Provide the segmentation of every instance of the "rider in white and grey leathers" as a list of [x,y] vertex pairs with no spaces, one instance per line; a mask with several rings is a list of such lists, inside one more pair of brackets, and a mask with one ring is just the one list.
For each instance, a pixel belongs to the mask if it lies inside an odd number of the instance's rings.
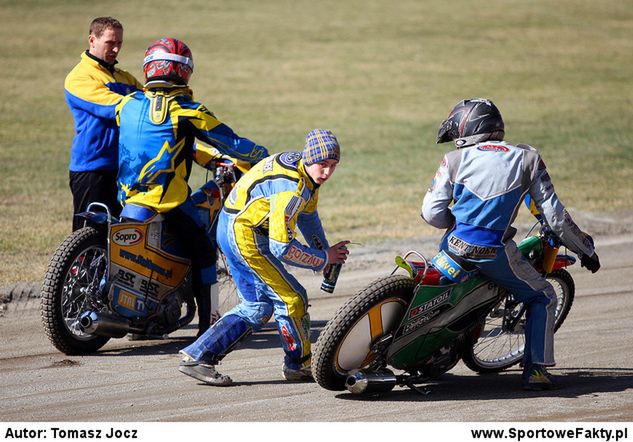
[[523,389],[552,389],[557,387],[545,367],[555,365],[553,343],[556,297],[552,286],[522,256],[512,238],[517,231],[511,225],[525,196],[529,195],[548,225],[561,239],[566,246],[580,256],[582,266],[596,273],[600,266],[591,237],[578,228],[557,196],[543,161],[536,149],[527,145],[513,145],[504,141],[504,125],[500,112],[491,101],[484,99],[473,99],[460,102],[441,125],[438,133],[437,144],[453,140],[457,149],[446,154],[423,201],[422,218],[435,227],[448,229],[439,248],[466,265],[475,265],[481,273],[509,291],[527,306],[527,317],[523,380]]

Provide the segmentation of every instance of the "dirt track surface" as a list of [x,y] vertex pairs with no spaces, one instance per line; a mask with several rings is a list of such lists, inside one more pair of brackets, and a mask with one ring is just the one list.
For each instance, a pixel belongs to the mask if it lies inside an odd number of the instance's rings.
[[[178,350],[191,341],[195,326],[179,331],[163,341],[142,341],[112,340],[97,354],[89,356],[66,356],[55,350],[42,331],[38,299],[10,303],[0,318],[0,420],[8,422],[27,421],[197,421],[218,422],[255,421],[259,422],[302,421],[631,421],[633,414],[633,330],[631,326],[633,290],[633,234],[617,232],[595,237],[603,267],[595,276],[576,265],[569,269],[576,282],[576,298],[571,313],[556,336],[557,366],[551,372],[560,376],[564,389],[545,393],[520,391],[520,369],[514,368],[497,375],[476,375],[461,363],[431,385],[431,394],[423,396],[402,387],[382,396],[362,399],[347,392],[329,392],[312,383],[292,384],[284,381],[281,374],[282,353],[276,332],[271,325],[254,335],[225,359],[219,369],[233,378],[237,385],[224,388],[206,386],[178,372]],[[421,240],[373,249],[354,248],[333,296],[317,291],[320,279],[309,273],[298,273],[311,296],[312,338],[314,343],[323,326],[345,300],[374,279],[392,271],[393,255],[414,248],[431,255],[435,241]]]

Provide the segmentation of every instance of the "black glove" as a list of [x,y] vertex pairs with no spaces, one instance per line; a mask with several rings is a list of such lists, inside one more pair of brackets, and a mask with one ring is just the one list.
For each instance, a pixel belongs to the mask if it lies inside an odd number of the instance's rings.
[[583,255],[581,258],[581,267],[585,267],[586,268],[593,273],[596,273],[599,269],[601,267],[598,255],[594,252],[593,256]]

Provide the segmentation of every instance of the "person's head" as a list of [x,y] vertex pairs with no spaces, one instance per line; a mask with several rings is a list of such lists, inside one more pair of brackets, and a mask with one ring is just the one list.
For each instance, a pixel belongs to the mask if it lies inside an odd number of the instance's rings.
[[454,107],[447,119],[442,122],[438,131],[437,139],[436,143],[442,143],[453,140],[457,148],[461,148],[476,144],[480,142],[491,140],[502,141],[504,137],[504,123],[501,115],[499,111],[491,100],[478,98],[480,99],[473,99],[463,100]]
[[148,48],[145,54],[143,69],[146,87],[159,86],[167,83],[174,86],[186,86],[192,73],[194,67],[192,53],[186,44],[179,40],[172,38],[162,38],[152,43]]
[[327,181],[334,172],[340,160],[340,146],[335,136],[330,130],[324,129],[314,129],[307,134],[304,149],[302,153],[302,158],[306,171],[315,182],[320,185]]
[[89,53],[95,57],[100,59],[109,64],[115,64],[123,42],[123,27],[117,19],[110,17],[98,17],[93,20],[90,25],[88,38],[89,48]]

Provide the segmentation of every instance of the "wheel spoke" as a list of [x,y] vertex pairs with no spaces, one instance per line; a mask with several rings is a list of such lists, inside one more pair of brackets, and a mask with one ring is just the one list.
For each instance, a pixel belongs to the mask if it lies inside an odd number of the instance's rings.
[[[472,354],[475,365],[483,369],[491,370],[507,368],[521,360],[523,356],[525,341],[524,331],[525,323],[525,313],[522,309],[522,304],[512,300],[504,300],[493,309],[485,319],[484,326],[479,338],[472,346]],[[555,291],[558,302],[555,314],[557,324],[562,321],[562,312],[566,311],[569,300],[569,289],[565,282],[553,277],[548,279]],[[522,314],[520,318],[516,318],[518,314]]]
[[65,278],[62,290],[61,303],[61,312],[66,328],[76,337],[80,339],[89,339],[93,336],[85,333],[80,329],[79,319],[80,315],[89,309],[96,306],[94,295],[105,273],[106,267],[106,251],[101,247],[93,246],[82,251],[71,264]]

